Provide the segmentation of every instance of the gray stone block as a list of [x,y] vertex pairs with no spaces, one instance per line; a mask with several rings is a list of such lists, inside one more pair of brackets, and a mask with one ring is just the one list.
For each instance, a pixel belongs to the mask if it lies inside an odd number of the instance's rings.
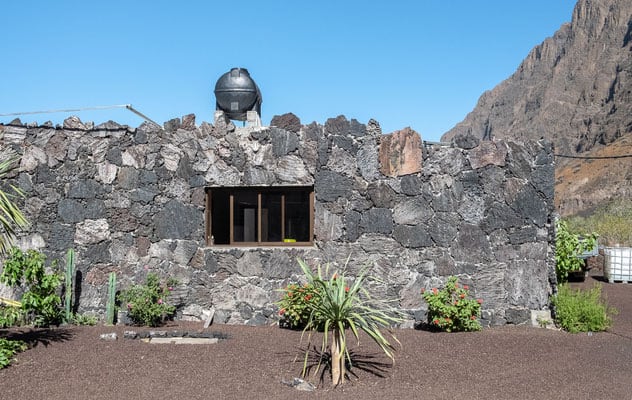
[[510,324],[518,325],[528,323],[530,323],[531,317],[531,311],[528,309],[520,309],[510,308],[505,311],[505,320]]
[[275,128],[270,128],[270,135],[272,142],[272,149],[274,157],[279,157],[287,155],[296,151],[298,148],[299,143],[297,133]]
[[61,219],[62,222],[67,223],[76,223],[81,221],[85,219],[85,210],[83,204],[76,200],[70,199],[61,199],[58,204],[57,209],[57,213]]
[[360,229],[362,233],[375,233],[390,234],[393,230],[393,219],[391,210],[386,208],[373,208],[362,213],[360,221]]
[[391,208],[394,206],[397,196],[395,192],[389,185],[382,181],[370,183],[367,189],[367,192],[371,200],[376,207],[387,208]]
[[322,201],[329,202],[334,201],[340,197],[346,197],[350,194],[352,183],[352,179],[333,171],[323,170],[318,172],[315,178],[315,194],[317,199]]
[[397,242],[408,248],[430,247],[433,243],[431,237],[427,231],[427,227],[420,225],[409,226],[407,225],[397,225],[393,231],[393,236]]
[[177,200],[171,200],[154,216],[153,221],[156,236],[160,239],[193,239],[192,234],[203,222],[203,213],[192,206],[187,205]]

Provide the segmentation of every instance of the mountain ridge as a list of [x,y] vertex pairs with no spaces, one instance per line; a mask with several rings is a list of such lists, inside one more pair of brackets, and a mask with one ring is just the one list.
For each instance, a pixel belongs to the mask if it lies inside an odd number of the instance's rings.
[[[619,139],[632,135],[632,0],[579,0],[574,8],[571,22],[563,24],[554,34],[532,49],[513,74],[495,87],[481,95],[474,109],[458,124],[442,136],[442,141],[449,141],[460,135],[471,135],[486,139],[499,138],[523,141],[545,138],[554,143],[557,154],[588,157],[598,154],[607,146],[628,148],[628,143]],[[632,161],[616,167],[626,180],[615,179],[616,185],[601,181],[599,195],[571,181],[576,175],[565,170],[571,164],[576,170],[578,159],[557,157],[556,162],[556,204],[561,215],[580,213],[616,196],[632,195]],[[606,173],[607,169],[601,168],[593,173]],[[621,154],[616,148],[608,153]],[[589,179],[599,181],[599,175]]]

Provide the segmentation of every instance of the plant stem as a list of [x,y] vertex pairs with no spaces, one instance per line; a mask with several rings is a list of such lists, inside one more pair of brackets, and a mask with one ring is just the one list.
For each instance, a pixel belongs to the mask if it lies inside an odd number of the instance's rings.
[[344,383],[344,377],[346,372],[346,368],[344,360],[344,356],[341,351],[342,337],[341,339],[342,332],[340,332],[339,328],[334,328],[332,336],[331,351],[331,361],[332,381],[333,387]]

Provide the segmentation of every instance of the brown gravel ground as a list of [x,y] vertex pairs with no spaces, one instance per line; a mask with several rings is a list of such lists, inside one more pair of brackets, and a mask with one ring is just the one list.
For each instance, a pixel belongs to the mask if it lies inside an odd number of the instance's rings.
[[[213,325],[207,331],[226,333],[231,337],[216,344],[194,345],[149,344],[122,338],[125,327],[63,327],[47,330],[22,330],[0,331],[0,335],[27,339],[33,348],[20,354],[12,366],[0,371],[0,399],[264,399],[319,399],[323,398],[396,399],[632,399],[632,285],[619,283],[611,284],[601,282],[599,276],[589,276],[585,282],[574,285],[589,287],[596,283],[602,285],[609,304],[620,309],[610,332],[591,334],[570,334],[559,331],[523,326],[491,328],[475,333],[433,333],[416,330],[399,330],[395,332],[402,345],[393,364],[366,338],[362,336],[360,347],[352,347],[357,362],[349,381],[341,387],[332,390],[327,373],[322,381],[317,377],[311,379],[319,386],[314,392],[301,392],[280,382],[300,375],[302,360],[293,362],[305,347],[305,339],[301,345],[301,333],[272,326],[260,327]],[[201,324],[180,325],[163,328],[199,331]],[[99,340],[100,333],[116,332],[120,338],[116,341]]]

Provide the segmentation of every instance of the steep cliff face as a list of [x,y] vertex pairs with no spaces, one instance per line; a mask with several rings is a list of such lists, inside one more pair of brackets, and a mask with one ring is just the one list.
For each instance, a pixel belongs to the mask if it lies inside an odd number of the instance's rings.
[[[556,153],[588,156],[632,132],[632,0],[579,0],[574,10],[571,23],[562,25],[555,34],[533,49],[512,76],[481,96],[475,109],[461,122],[443,136],[441,140],[448,141],[457,135],[470,134],[479,137],[515,138],[519,140],[545,137],[553,141],[556,147]],[[591,194],[575,190],[571,192],[555,192],[560,196],[580,196],[573,203],[579,205],[566,210],[581,211],[585,196]],[[558,158],[558,164],[561,168],[569,163],[568,159]],[[558,187],[573,187],[567,183]],[[600,197],[607,199],[607,194]]]

